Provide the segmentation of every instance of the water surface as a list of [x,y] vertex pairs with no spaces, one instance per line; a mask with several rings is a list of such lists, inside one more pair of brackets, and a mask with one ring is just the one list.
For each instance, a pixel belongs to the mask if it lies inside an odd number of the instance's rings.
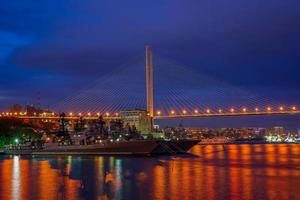
[[193,199],[207,199],[211,200],[218,199],[222,200],[226,199],[265,200],[269,199],[288,200],[300,199],[300,145],[294,144],[274,144],[260,145],[229,145],[224,148],[220,146],[196,146],[189,152],[194,155],[172,157],[168,156],[140,157],[67,156],[36,157],[0,156],[0,199],[6,200],[29,199],[45,199],[49,200],[66,199],[168,199],[176,200]]

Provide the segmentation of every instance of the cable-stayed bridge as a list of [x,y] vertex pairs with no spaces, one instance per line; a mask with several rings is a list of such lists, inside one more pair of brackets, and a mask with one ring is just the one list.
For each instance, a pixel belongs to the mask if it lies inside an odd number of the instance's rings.
[[139,108],[147,110],[150,116],[154,119],[202,117],[237,116],[260,115],[278,115],[299,114],[300,112],[295,102],[281,103],[285,101],[283,96],[278,99],[265,95],[261,96],[252,91],[247,90],[214,78],[206,74],[200,73],[171,59],[162,58],[158,56],[153,56],[152,48],[146,45],[144,59],[142,61],[135,58],[105,74],[101,74],[101,78],[97,79],[90,83],[85,84],[83,88],[75,89],[66,99],[65,97],[51,106],[53,112],[37,113],[29,114],[26,112],[20,113],[0,112],[0,116],[15,116],[20,118],[35,119],[54,119],[58,118],[58,113],[62,112],[66,113],[67,118],[74,119],[81,117],[88,119],[97,119],[101,114],[104,118],[111,119],[120,118],[120,111]]

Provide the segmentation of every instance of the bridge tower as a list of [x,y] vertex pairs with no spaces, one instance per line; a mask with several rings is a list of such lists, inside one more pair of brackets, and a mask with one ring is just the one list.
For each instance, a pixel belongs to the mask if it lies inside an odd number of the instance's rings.
[[147,110],[151,118],[151,122],[152,120],[154,115],[153,90],[153,57],[152,48],[148,45],[146,45],[145,48],[145,58],[146,76],[146,86],[147,104]]

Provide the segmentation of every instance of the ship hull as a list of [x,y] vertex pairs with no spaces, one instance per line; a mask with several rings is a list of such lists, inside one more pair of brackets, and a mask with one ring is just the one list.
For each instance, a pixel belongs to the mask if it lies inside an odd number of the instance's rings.
[[201,140],[191,140],[185,139],[187,140],[174,140],[168,141],[160,140],[162,141],[157,141],[158,145],[157,146],[152,152],[152,154],[174,154],[187,153],[193,146],[197,145],[200,141]]
[[78,145],[60,146],[48,147],[40,150],[22,149],[7,149],[4,151],[6,154],[25,155],[150,155],[152,151],[156,148],[158,144],[154,141],[148,141],[127,141],[123,142],[107,143],[88,145]]

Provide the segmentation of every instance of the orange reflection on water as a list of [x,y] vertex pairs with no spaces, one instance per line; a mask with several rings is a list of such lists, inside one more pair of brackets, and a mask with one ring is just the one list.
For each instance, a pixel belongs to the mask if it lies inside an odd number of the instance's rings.
[[0,187],[1,195],[2,199],[11,199],[11,192],[12,178],[13,160],[11,159],[9,160],[5,160],[0,163],[1,167],[1,177],[0,175],[1,181]]
[[34,158],[8,157],[0,161],[0,199],[82,199],[168,199],[172,200],[199,199],[208,199],[217,200],[230,199],[234,200],[243,199],[247,200],[272,199],[288,200],[293,199],[300,199],[299,187],[300,183],[300,145],[271,144],[265,145],[226,145],[225,148],[221,145],[203,147],[198,145],[191,150],[197,156],[178,156],[174,157],[164,156],[139,158],[131,157],[62,157],[43,158],[39,159]]
[[160,166],[156,166],[154,169],[154,174],[153,172],[154,180],[154,198],[157,199],[164,199],[166,194],[165,189],[165,183],[166,177],[165,179],[166,173],[165,174],[166,169],[164,167]]

